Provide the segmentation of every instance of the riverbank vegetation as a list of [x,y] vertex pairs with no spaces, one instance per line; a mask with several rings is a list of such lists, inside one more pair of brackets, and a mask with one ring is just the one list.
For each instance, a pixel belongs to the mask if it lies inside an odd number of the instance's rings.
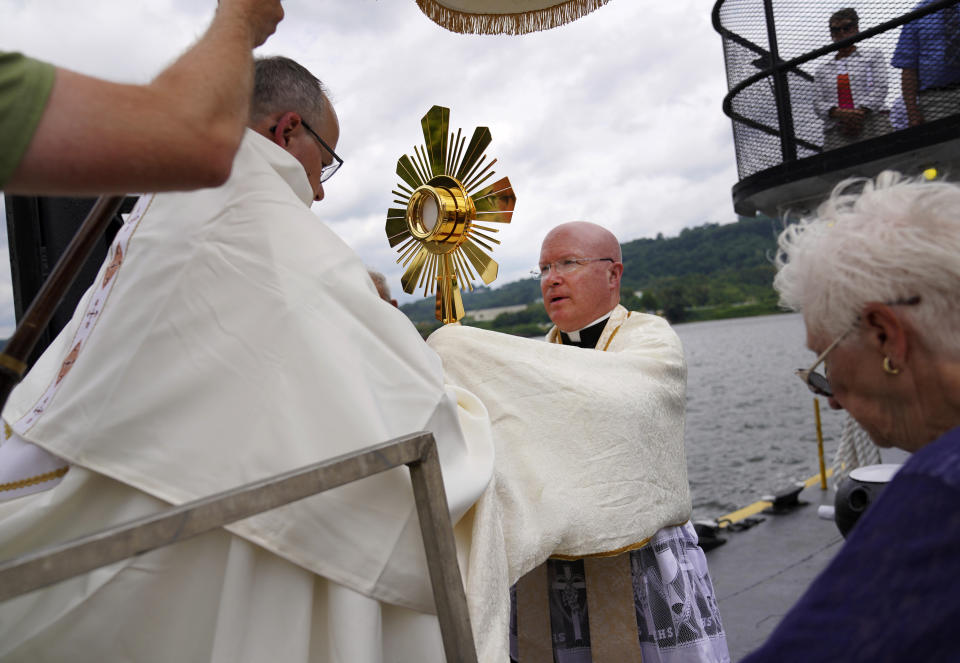
[[[713,223],[685,229],[677,236],[638,239],[623,245],[624,274],[620,301],[627,309],[660,313],[673,323],[769,314],[780,312],[772,283],[775,271],[772,262],[780,222],[761,217],[723,225]],[[534,279],[523,279],[492,289],[484,287],[463,295],[467,316],[462,323],[522,336],[542,335],[550,324],[541,300],[539,282]],[[401,306],[424,335],[440,325],[434,318],[434,299],[429,298]],[[525,305],[524,309],[502,313],[492,320],[476,321],[469,312],[496,307]]]

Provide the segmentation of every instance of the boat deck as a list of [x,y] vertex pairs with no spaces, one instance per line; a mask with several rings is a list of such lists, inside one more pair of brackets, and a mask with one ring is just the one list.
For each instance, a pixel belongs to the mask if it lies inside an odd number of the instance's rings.
[[[764,504],[758,503],[729,515],[735,525],[721,528],[717,534],[727,542],[707,551],[706,556],[727,638],[732,661],[738,661],[761,645],[818,574],[841,548],[843,539],[834,522],[818,518],[817,511],[819,505],[833,505],[835,493],[833,481],[829,480],[829,490],[821,490],[818,476],[807,481],[799,496],[800,501],[808,503],[782,515],[763,513]],[[908,455],[898,449],[882,450],[883,463],[904,463]],[[765,519],[751,528],[737,531],[737,524],[744,516]]]
[[834,522],[818,518],[817,509],[820,504],[833,504],[834,490],[823,491],[817,485],[803,489],[799,499],[809,503],[783,515],[756,514],[765,521],[745,530],[731,531],[721,530],[719,535],[727,542],[706,553],[732,660],[737,661],[761,645],[819,572],[825,567],[840,548],[843,540]]

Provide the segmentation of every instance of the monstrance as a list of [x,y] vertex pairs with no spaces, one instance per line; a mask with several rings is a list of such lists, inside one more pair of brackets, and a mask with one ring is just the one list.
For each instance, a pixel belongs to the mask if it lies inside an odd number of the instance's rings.
[[421,120],[425,145],[414,147],[414,159],[404,154],[397,162],[397,174],[402,180],[392,192],[398,198],[393,201],[406,207],[388,209],[385,231],[390,245],[400,253],[398,260],[406,269],[400,280],[405,293],[411,294],[419,287],[424,287],[424,297],[436,291],[436,318],[445,324],[457,321],[464,316],[461,292],[464,282],[472,292],[474,277],[488,285],[497,277],[498,265],[483,249],[490,251],[500,242],[490,234],[500,232],[486,223],[510,223],[516,199],[508,178],[504,177],[480,189],[495,174],[491,168],[497,159],[488,161],[484,151],[492,140],[488,127],[477,127],[465,150],[466,138],[458,128],[456,135],[449,131],[449,108],[434,105]]

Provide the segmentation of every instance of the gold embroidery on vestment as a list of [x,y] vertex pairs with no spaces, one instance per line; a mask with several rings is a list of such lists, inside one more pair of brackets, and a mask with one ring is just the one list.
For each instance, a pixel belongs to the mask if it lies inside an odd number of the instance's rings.
[[[566,561],[574,561],[582,559],[612,557],[628,552],[642,548],[652,541],[652,536],[640,541],[614,550],[588,554],[572,556],[559,554],[551,555],[550,559]],[[667,525],[660,529],[665,529],[669,527],[680,527],[685,523],[677,523],[679,524]]]
[[67,466],[53,471],[16,481],[0,484],[0,492],[15,490],[50,481],[57,478],[63,477],[70,468]]

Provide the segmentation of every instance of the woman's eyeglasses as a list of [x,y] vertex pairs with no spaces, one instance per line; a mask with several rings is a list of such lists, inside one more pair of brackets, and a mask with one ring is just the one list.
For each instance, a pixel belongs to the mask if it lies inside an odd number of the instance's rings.
[[[832,397],[833,393],[828,380],[824,374],[816,372],[814,369],[826,360],[827,355],[842,341],[859,322],[859,316],[852,326],[826,348],[817,358],[813,365],[806,369],[797,369],[795,373],[807,386],[815,394],[827,397]],[[910,306],[919,304],[921,300],[920,295],[909,298],[885,303],[889,306]]]
[[796,369],[795,374],[802,379],[809,389],[815,394],[827,397],[832,397],[833,393],[828,380],[824,374],[814,371],[820,364],[824,362],[829,353],[849,334],[850,328],[830,344],[817,358],[813,365],[806,369]]

